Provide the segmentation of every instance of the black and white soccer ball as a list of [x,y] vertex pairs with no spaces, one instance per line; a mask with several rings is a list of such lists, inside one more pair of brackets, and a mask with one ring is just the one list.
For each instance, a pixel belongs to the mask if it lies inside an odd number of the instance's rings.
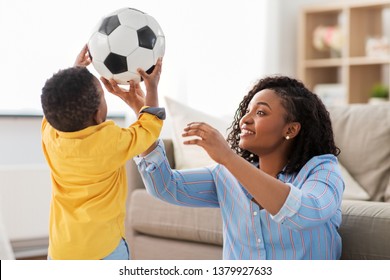
[[153,70],[158,58],[163,56],[165,52],[165,36],[158,22],[151,16],[141,11],[131,8],[122,8],[102,18],[97,25],[90,38],[88,44],[89,53],[91,57],[93,66],[99,74],[107,79],[113,79],[120,84],[128,84],[130,80],[141,81],[141,78],[137,71],[138,67],[150,74]]

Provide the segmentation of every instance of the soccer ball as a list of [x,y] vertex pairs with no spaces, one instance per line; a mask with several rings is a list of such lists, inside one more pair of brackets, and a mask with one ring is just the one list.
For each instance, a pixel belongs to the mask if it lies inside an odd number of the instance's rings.
[[102,76],[107,79],[113,79],[119,84],[128,84],[130,80],[140,82],[141,78],[136,69],[141,68],[150,74],[153,70],[158,58],[163,56],[165,52],[165,36],[158,22],[151,16],[141,11],[131,8],[122,8],[108,15],[100,20],[90,38],[88,44],[89,53],[95,70]]

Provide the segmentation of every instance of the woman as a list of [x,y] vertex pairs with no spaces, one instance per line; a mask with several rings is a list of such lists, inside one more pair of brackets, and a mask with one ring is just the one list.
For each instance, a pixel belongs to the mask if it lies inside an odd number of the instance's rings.
[[214,167],[185,170],[172,170],[166,158],[161,139],[142,156],[135,159],[149,194],[173,204],[194,207],[220,207],[223,221],[223,259],[339,259],[341,254],[341,238],[338,231],[341,221],[341,212],[340,207],[344,185],[336,157],[340,151],[335,145],[329,114],[320,99],[297,80],[282,76],[261,79],[244,98],[236,113],[227,142],[218,131],[206,123],[191,122],[184,130],[183,136],[191,139],[183,142],[188,145],[198,145],[204,148],[210,156],[217,163]]

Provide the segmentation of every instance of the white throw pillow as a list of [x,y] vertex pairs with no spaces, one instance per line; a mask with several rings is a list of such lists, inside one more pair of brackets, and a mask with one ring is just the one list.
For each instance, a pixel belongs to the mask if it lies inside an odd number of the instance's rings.
[[339,166],[344,180],[345,185],[345,189],[343,195],[343,199],[352,200],[369,200],[370,198],[369,194],[368,194],[362,186],[353,178],[343,165],[340,164],[340,162],[339,161]]
[[[221,132],[226,138],[227,134],[227,129],[233,120],[232,118],[226,120],[221,118],[215,117],[194,109],[184,104],[165,96],[166,109],[172,125],[172,137],[174,149],[175,164],[177,169],[183,169],[209,166],[215,163],[208,155],[203,148],[195,145],[183,145],[184,138],[181,136],[188,123],[196,121],[205,122],[209,124]],[[345,188],[343,196],[344,199],[357,200],[368,200],[371,198],[368,194],[357,182],[341,164],[339,164],[345,184]]]
[[220,118],[215,117],[194,109],[184,104],[165,96],[166,109],[172,125],[172,137],[174,149],[174,156],[176,168],[181,169],[203,167],[210,165],[215,164],[204,149],[195,145],[183,145],[184,138],[181,136],[185,127],[191,122],[204,122],[209,124],[222,133],[226,139],[227,134],[227,130],[234,118],[224,120]]

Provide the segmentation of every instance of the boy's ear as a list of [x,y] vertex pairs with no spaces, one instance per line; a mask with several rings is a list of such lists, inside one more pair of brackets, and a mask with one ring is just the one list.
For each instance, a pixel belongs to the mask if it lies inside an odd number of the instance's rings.
[[294,138],[295,137],[299,134],[301,128],[301,124],[298,122],[292,122],[288,124],[287,125],[286,130],[284,134],[284,137],[290,139]]
[[101,110],[99,109],[97,109],[93,116],[93,121],[95,125],[97,125],[103,122],[104,121],[101,116]]

